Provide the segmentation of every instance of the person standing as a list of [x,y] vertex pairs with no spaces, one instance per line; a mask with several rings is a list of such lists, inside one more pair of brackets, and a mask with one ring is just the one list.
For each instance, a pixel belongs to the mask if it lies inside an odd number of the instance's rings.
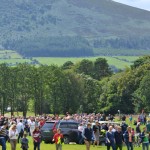
[[122,121],[126,122],[124,121],[126,121],[126,116],[124,114],[122,117]]
[[141,133],[140,124],[142,123],[138,122],[136,128],[136,137],[135,142],[136,140],[137,146],[141,147],[140,146],[140,144],[139,137]]
[[7,126],[8,128],[8,122],[4,122],[2,127],[0,129],[0,143],[2,147],[2,150],[6,150],[6,142],[8,139]]
[[115,143],[114,132],[112,132],[113,127],[111,126],[109,126],[109,128],[107,132],[106,133],[106,142],[107,150],[111,150],[110,149],[111,146],[113,150],[117,150],[115,148]]
[[45,123],[45,119],[42,117],[39,123],[40,128],[42,128]]
[[78,129],[79,133],[78,131],[79,135],[79,144],[83,144],[84,140],[83,141],[82,133],[84,129],[83,123],[80,123],[79,127],[78,125]]
[[132,140],[133,146],[136,146],[135,137],[135,129],[133,127],[131,130],[132,137],[133,136]]
[[141,133],[140,124],[142,123],[138,122],[136,128],[136,133],[139,134]]
[[122,130],[123,134],[124,134],[127,129],[128,126],[125,122],[124,120],[121,125]]
[[34,150],[36,150],[36,148],[39,150],[40,150],[41,134],[41,133],[39,129],[39,126],[36,126],[32,134],[34,147]]
[[35,122],[32,118],[31,121],[29,124],[30,132],[31,137],[32,135],[32,134],[35,129]]
[[35,126],[39,126],[39,118],[37,118],[39,117],[35,118]]
[[93,131],[91,127],[91,123],[87,123],[87,127],[85,128],[84,129],[82,133],[82,138],[83,136],[86,147],[86,150],[90,150],[91,143],[93,135]]
[[124,141],[123,134],[121,130],[121,127],[119,126],[118,125],[117,130],[114,134],[115,141],[116,145],[116,150],[119,148],[119,150],[122,150],[123,143]]
[[57,133],[55,133],[55,134],[52,141],[55,141],[56,146],[56,150],[62,150],[63,136],[61,133],[61,129],[57,129]]
[[140,136],[142,145],[142,150],[145,150],[146,147],[146,150],[149,150],[149,135],[150,134],[146,133],[146,126],[145,128],[144,126],[143,131]]
[[147,117],[145,113],[144,115],[144,125],[146,125],[147,119]]
[[148,120],[146,125],[147,131],[148,132],[150,133],[150,120]]
[[24,132],[24,126],[22,122],[22,121],[21,119],[17,125],[17,129],[19,134],[18,139],[18,144],[21,137],[22,139]]
[[26,126],[25,124],[28,134],[29,132],[29,136],[31,136],[30,129],[31,117],[28,117],[26,120]]
[[129,124],[132,125],[132,122],[133,118],[131,114],[129,117]]
[[94,135],[94,140],[95,138],[93,146],[95,146],[96,143],[98,147],[99,145],[99,140],[100,136],[99,138],[100,133],[100,129],[99,122],[97,120],[96,123],[93,127]]
[[27,134],[22,135],[24,136],[21,141],[21,146],[22,150],[28,150],[29,146],[28,145],[29,142],[27,138]]
[[16,128],[16,124],[14,124],[10,127],[9,131],[9,135],[11,147],[11,150],[16,150],[17,141],[18,137],[18,132]]
[[133,143],[132,145],[133,141],[133,136],[131,131],[131,127],[129,126],[125,132],[124,135],[124,140],[126,144],[127,148],[127,150],[133,150]]

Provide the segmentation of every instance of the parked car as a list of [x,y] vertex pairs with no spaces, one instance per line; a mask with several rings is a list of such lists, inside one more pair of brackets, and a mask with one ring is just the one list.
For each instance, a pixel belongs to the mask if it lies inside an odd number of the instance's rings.
[[66,144],[70,144],[68,143],[73,142],[78,143],[79,139],[78,138],[78,127],[79,123],[71,120],[60,120],[62,121],[54,122],[49,122],[49,121],[45,123],[41,130],[42,138],[42,140],[46,143],[48,142],[52,142],[52,139],[54,135],[56,132],[57,128],[60,128],[61,130],[62,135],[63,133],[64,139],[64,143]]
[[46,121],[42,128],[41,129],[41,133],[42,141],[46,142],[44,143],[52,142],[53,135],[54,135],[53,131],[54,127],[55,129],[56,121]]

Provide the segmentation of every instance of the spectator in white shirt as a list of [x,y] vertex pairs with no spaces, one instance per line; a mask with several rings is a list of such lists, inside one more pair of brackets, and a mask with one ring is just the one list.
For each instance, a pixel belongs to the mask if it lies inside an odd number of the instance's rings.
[[19,134],[18,137],[18,144],[21,136],[22,139],[24,132],[24,126],[22,122],[22,120],[20,120],[20,121],[17,125],[17,129]]
[[79,126],[78,125],[79,137],[79,144],[83,144],[84,140],[82,136],[82,133],[85,127],[84,126],[81,122]]
[[17,141],[18,137],[18,132],[16,128],[16,124],[14,124],[10,127],[9,131],[9,135],[11,147],[11,150],[16,150]]
[[30,134],[32,137],[32,134],[35,128],[35,121],[32,119],[29,125],[30,129]]

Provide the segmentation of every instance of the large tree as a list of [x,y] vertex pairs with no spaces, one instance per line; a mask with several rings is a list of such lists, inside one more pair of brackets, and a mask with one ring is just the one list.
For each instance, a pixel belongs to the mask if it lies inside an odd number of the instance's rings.
[[100,80],[105,77],[109,76],[113,73],[112,72],[108,64],[106,59],[104,58],[97,58],[95,62],[94,61],[94,65],[93,78],[99,80]]

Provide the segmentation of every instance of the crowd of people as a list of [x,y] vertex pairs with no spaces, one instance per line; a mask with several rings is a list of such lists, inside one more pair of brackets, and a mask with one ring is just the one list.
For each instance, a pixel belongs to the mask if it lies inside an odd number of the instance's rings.
[[39,118],[31,117],[24,119],[26,118],[20,117],[12,117],[10,118],[1,116],[0,119],[0,145],[2,146],[2,150],[6,150],[6,144],[7,140],[9,142],[11,146],[11,150],[16,150],[16,147],[17,143],[21,143],[21,148],[24,150],[28,150],[29,146],[28,145],[29,141],[28,140],[27,135],[31,136],[33,138],[34,150],[38,149],[39,150],[40,150],[41,137],[41,133],[40,130],[42,126],[43,126],[45,122],[45,118],[41,117]]
[[[142,145],[143,150],[149,150],[149,145],[150,135],[149,137],[150,129],[150,123],[144,114],[139,115],[137,120],[133,122],[133,116],[129,114],[129,125],[127,125],[126,122],[127,117],[124,115],[121,119],[122,121],[120,125],[112,123],[114,119],[114,116],[109,114],[108,116],[99,113],[97,114],[94,113],[90,114],[75,114],[71,115],[67,112],[66,115],[62,117],[58,115],[53,116],[47,115],[42,116],[32,117],[31,116],[26,118],[22,117],[6,117],[0,116],[0,145],[2,146],[2,150],[6,150],[6,142],[8,141],[11,146],[11,150],[16,150],[17,143],[21,143],[21,149],[26,150],[30,149],[28,144],[29,142],[27,136],[31,136],[33,140],[34,150],[40,150],[41,136],[41,132],[40,130],[45,123],[47,121],[58,120],[56,121],[63,120],[73,120],[79,123],[78,132],[79,130],[79,144],[85,143],[86,147],[86,150],[90,150],[91,145],[93,142],[93,146],[99,146],[101,141],[100,140],[100,136],[102,133],[105,138],[105,145],[107,146],[107,150],[110,150],[110,146],[114,150],[122,150],[123,145],[125,144],[128,150],[133,150],[134,146],[138,146]],[[56,145],[56,150],[62,150],[63,136],[61,133],[61,129],[57,129],[57,133],[53,136],[53,141]],[[100,123],[100,121],[106,121],[107,119],[110,123]],[[136,125],[136,128],[132,128],[130,125],[134,125],[132,124]],[[144,127],[141,129],[141,125]]]
[[[87,123],[87,127],[84,128],[82,132],[82,136],[84,140],[86,146],[86,150],[90,150],[90,146],[92,142],[94,147],[96,143],[98,147],[99,146],[100,140],[99,136],[98,136],[103,129],[106,133],[105,134],[105,145],[107,146],[107,150],[111,150],[110,149],[111,146],[113,150],[118,150],[116,149],[122,150],[124,144],[125,146],[126,144],[127,150],[133,150],[135,146],[139,148],[142,144],[142,149],[145,150],[149,150],[150,134],[150,122],[146,117],[146,115],[142,113],[138,117],[136,121],[135,119],[133,123],[132,121],[133,119],[132,115],[129,115],[128,118],[129,125],[126,123],[127,119],[127,118],[124,114],[121,119],[122,121],[118,126],[118,123],[112,122],[114,118],[114,117],[110,115],[106,118],[109,120],[109,123],[101,123],[97,120],[93,126],[91,122]],[[142,128],[141,130],[141,126],[142,124]],[[135,129],[134,127],[135,124]]]

